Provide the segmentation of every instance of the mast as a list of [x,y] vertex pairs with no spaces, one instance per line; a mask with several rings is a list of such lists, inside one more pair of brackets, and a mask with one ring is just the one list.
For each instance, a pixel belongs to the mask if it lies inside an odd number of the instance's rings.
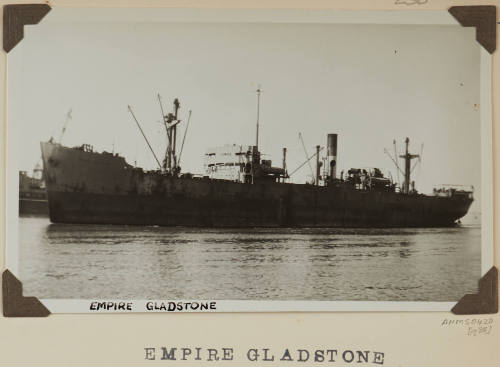
[[260,154],[258,149],[259,131],[260,106],[260,96],[262,91],[259,86],[257,90],[256,89],[257,97],[257,109],[256,132],[256,140],[255,147],[252,148],[251,169],[251,181],[253,185],[255,177],[256,173],[256,169],[257,171],[260,164]]
[[166,129],[167,135],[167,148],[165,156],[164,165],[166,172],[170,173],[174,173],[175,176],[178,172],[178,162],[176,154],[176,143],[177,133],[176,135],[177,125],[182,121],[178,119],[178,111],[180,107],[180,103],[177,97],[174,101],[174,112],[165,114],[163,108],[160,95],[158,93],[158,98],[161,110],[163,122]]
[[257,94],[257,112],[256,131],[256,148],[258,152],[259,134],[259,126],[260,108],[260,96],[262,91],[259,86],[259,88],[256,90]]
[[[173,142],[173,149],[172,147],[173,160],[174,170],[177,169],[177,164],[178,164],[177,160],[176,151],[176,143],[177,133],[176,135],[177,129],[177,124],[172,125],[173,131],[173,138],[172,136]],[[180,107],[180,103],[178,99],[176,98],[175,97],[174,104],[174,121],[179,121],[178,118],[178,111]]]
[[315,185],[318,186],[319,184],[320,170],[321,166],[319,154],[320,152],[320,147],[318,144],[316,147],[316,172]]
[[286,155],[287,153],[287,149],[285,146],[283,149],[283,158],[282,165],[283,169],[285,172],[285,176],[283,177],[283,181],[284,183],[287,175]]
[[163,164],[164,169],[168,172],[170,172],[171,168],[171,134],[170,130],[168,126],[167,119],[168,116],[165,113],[163,109],[161,97],[159,93],[157,95],[161,111],[162,116],[162,120],[166,129],[167,137],[166,141],[167,147]]
[[405,179],[403,185],[403,192],[407,195],[410,191],[410,186],[411,164],[411,160],[419,157],[419,155],[409,153],[409,138],[407,137],[405,141],[406,148],[405,149],[405,154],[400,156],[399,157],[404,159],[405,163],[405,168],[404,173]]

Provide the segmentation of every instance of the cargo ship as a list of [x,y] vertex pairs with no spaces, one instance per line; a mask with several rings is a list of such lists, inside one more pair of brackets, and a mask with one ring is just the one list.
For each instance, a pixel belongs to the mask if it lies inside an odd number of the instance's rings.
[[[313,183],[291,183],[286,163],[286,148],[283,148],[283,159],[280,167],[273,166],[270,160],[262,159],[259,149],[259,112],[257,118],[255,146],[232,145],[208,149],[205,156],[205,174],[196,175],[182,171],[179,163],[182,149],[177,149],[177,135],[179,102],[176,98],[171,114],[162,113],[166,136],[167,146],[162,163],[156,156],[130,106],[129,110],[158,164],[158,170],[147,170],[131,165],[119,153],[95,152],[90,144],[74,147],[66,147],[52,141],[41,142],[41,146],[50,220],[55,223],[76,223],[210,227],[445,227],[456,225],[457,221],[466,214],[473,200],[473,192],[462,188],[444,187],[437,189],[430,195],[418,193],[411,179],[411,162],[419,156],[409,152],[409,141],[407,137],[405,153],[394,159],[404,161],[404,180],[400,186],[376,168],[353,168],[345,172],[337,172],[337,134],[327,134],[326,155],[319,157],[324,149],[316,145],[316,153],[308,158],[305,163],[315,162],[316,170]],[[260,91],[258,90],[257,111],[259,111]]]
[[32,175],[29,175],[27,171],[19,171],[19,216],[48,216],[48,205],[43,177],[43,172],[40,166],[37,164],[34,169]]

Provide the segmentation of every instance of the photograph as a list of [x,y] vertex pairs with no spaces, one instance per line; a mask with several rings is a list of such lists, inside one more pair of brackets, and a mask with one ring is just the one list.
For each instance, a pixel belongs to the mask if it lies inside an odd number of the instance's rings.
[[24,27],[24,39],[8,54],[8,207],[9,235],[7,262],[14,263],[25,294],[44,300],[173,300],[274,301],[301,302],[299,308],[307,311],[309,302],[457,302],[467,293],[477,293],[485,258],[484,241],[494,233],[484,203],[491,203],[491,121],[485,120],[484,91],[484,50],[476,40],[475,27],[463,27],[450,16],[447,24],[420,21],[382,22],[333,18],[256,17],[248,19],[194,16],[187,19],[158,16],[152,21],[123,17],[83,17],[77,21],[57,14],[71,11],[55,8],[37,25]]

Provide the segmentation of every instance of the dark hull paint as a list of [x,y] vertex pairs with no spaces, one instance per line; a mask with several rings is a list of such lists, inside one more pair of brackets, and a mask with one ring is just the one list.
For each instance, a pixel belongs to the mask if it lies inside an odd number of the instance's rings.
[[420,195],[407,195],[391,192],[357,190],[350,186],[329,187],[300,184],[285,184],[272,182],[249,184],[218,180],[168,177],[159,173],[142,171],[127,164],[123,158],[107,154],[92,153],[42,142],[45,179],[47,185],[50,219],[56,223],[81,223],[212,227],[438,227],[454,226],[456,220],[466,214],[473,199],[461,197],[439,197]]
[[354,210],[319,208],[315,211],[310,208],[299,209],[280,207],[279,203],[261,202],[251,206],[235,203],[215,204],[209,200],[203,202],[181,199],[174,200],[153,196],[146,197],[75,193],[49,192],[49,209],[51,221],[55,223],[80,223],[175,226],[216,227],[371,227],[440,227],[454,226],[459,214],[451,213],[431,214],[427,215],[402,208],[398,210]]

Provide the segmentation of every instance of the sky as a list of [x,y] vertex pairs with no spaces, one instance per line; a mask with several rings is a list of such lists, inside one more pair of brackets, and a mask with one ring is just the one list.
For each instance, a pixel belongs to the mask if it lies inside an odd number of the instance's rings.
[[[39,142],[59,136],[68,110],[72,108],[72,116],[62,141],[63,145],[74,146],[86,143],[93,145],[94,149],[118,152],[130,163],[151,170],[157,165],[126,107],[131,105],[157,155],[162,158],[165,150],[165,137],[157,95],[161,94],[165,110],[171,111],[173,98],[179,98],[182,136],[189,109],[193,112],[180,165],[184,172],[202,173],[205,149],[225,144],[253,145],[255,141],[256,89],[260,84],[261,90],[259,150],[280,167],[282,147],[288,147],[287,164],[290,172],[305,161],[305,155],[297,134],[302,133],[309,155],[313,153],[316,145],[325,146],[327,133],[338,133],[338,172],[353,167],[378,167],[397,178],[395,166],[384,152],[385,147],[393,154],[393,139],[397,141],[401,154],[405,137],[410,137],[410,152],[422,155],[421,163],[412,174],[418,190],[427,194],[438,184],[474,185],[476,199],[480,198],[480,118],[479,103],[480,47],[475,40],[474,29],[451,25],[397,25],[229,23],[42,23],[34,27],[25,27],[25,38],[9,55],[9,124],[15,124],[19,132],[19,169],[31,171],[40,158]],[[295,182],[303,182],[311,176],[307,164],[291,178]],[[477,199],[470,210],[481,210]]]

